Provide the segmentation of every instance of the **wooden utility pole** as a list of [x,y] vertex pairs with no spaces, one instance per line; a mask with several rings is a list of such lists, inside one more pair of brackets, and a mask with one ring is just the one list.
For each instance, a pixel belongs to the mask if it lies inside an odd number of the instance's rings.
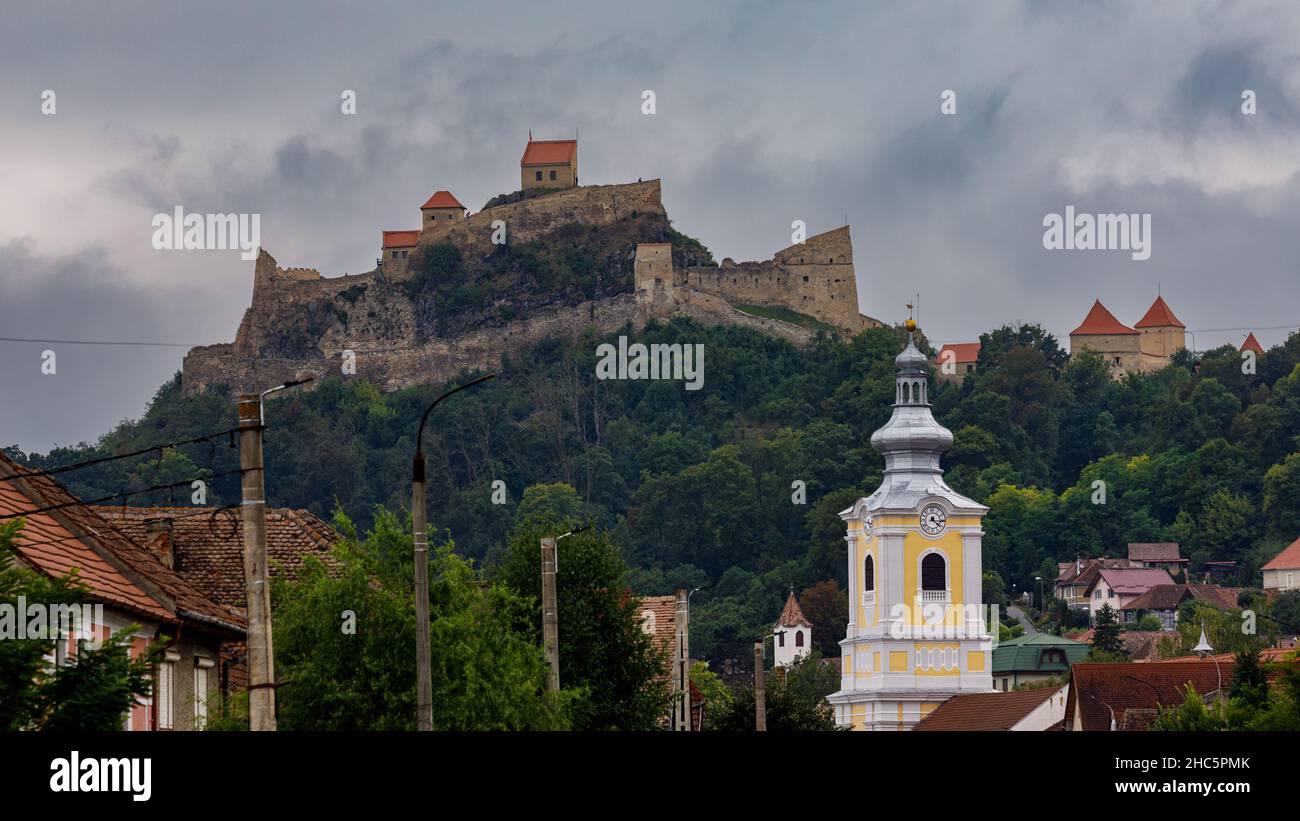
[[674,714],[673,729],[677,731],[692,731],[692,723],[689,676],[689,611],[688,592],[684,589],[675,589],[675,638],[676,662],[673,681],[674,701]]
[[275,694],[270,592],[267,580],[268,575],[265,512],[265,490],[262,442],[263,430],[260,396],[245,394],[238,397],[244,562],[246,586],[250,729],[254,731],[274,731],[276,727],[276,699]]
[[416,617],[417,695],[417,731],[432,731],[432,706],[429,609],[426,491],[425,460],[418,446],[413,462],[412,483],[412,508],[414,556],[414,590]]
[[766,731],[766,715],[764,669],[764,655],[763,640],[755,642],[754,648],[755,672],[755,683],[754,688],[756,713],[755,720],[755,731]]
[[552,537],[541,538],[541,561],[544,653],[549,667],[547,678],[547,691],[557,692],[560,688],[559,673],[557,596],[556,591],[556,539]]

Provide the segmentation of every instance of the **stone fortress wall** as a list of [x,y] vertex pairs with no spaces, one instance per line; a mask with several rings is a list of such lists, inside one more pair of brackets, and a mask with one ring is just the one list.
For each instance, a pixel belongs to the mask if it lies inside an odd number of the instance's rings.
[[[639,329],[652,319],[684,314],[706,324],[739,324],[804,345],[810,341],[813,331],[793,324],[743,313],[732,306],[745,304],[788,308],[852,333],[881,323],[859,314],[849,228],[844,226],[778,252],[771,261],[707,266],[673,264],[671,246],[641,245],[636,252],[634,292],[577,304],[546,308],[510,322],[451,338],[418,343],[413,305],[396,283],[406,277],[406,267],[385,262],[369,273],[327,278],[310,268],[281,268],[270,254],[262,250],[255,264],[253,297],[232,343],[196,347],[186,355],[181,380],[186,393],[224,384],[236,392],[260,391],[291,378],[340,375],[345,350],[355,353],[356,374],[387,390],[450,379],[465,369],[496,369],[504,354],[522,350],[545,339],[577,336],[590,328],[603,335],[627,326]],[[495,220],[504,221],[510,242],[528,242],[570,223],[605,225],[636,213],[664,213],[659,180],[634,183],[573,188],[502,205],[422,231],[421,244],[451,242],[467,254],[488,253]]]

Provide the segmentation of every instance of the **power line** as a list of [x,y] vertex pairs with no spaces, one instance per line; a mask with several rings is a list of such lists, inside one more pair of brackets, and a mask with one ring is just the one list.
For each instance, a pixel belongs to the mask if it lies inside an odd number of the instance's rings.
[[115,494],[91,500],[78,500],[16,513],[0,515],[0,521],[43,513],[72,507],[92,505],[116,499],[123,499],[155,491],[169,489],[181,486],[190,485],[195,481],[201,481],[206,482],[212,479],[243,473],[243,468],[222,472],[206,477],[196,477],[168,484],[155,485],[148,488]]
[[[101,533],[93,528],[79,528],[88,531],[87,534],[37,541],[26,539],[20,533],[15,536],[14,548],[43,546],[81,540],[88,537],[101,538]],[[211,508],[204,508],[196,512],[178,516],[166,517],[171,521],[177,521],[198,516],[211,516],[213,520],[209,525],[209,530],[215,533],[213,526],[216,520],[217,514],[224,512],[232,512],[241,506],[237,504]],[[105,521],[109,529],[123,538],[136,543],[134,540],[112,523]]]
[[165,347],[190,348],[202,346],[200,344],[190,343],[139,341],[87,340],[75,340],[5,337],[0,337],[0,342],[76,345],[101,346]]
[[128,453],[87,460],[41,471],[29,472],[7,477],[0,477],[4,481],[22,478],[33,478],[53,475],[81,468],[116,460],[128,458],[166,449],[205,441],[211,443],[213,438],[237,433],[240,428],[234,428],[186,440],[181,440],[156,445]]

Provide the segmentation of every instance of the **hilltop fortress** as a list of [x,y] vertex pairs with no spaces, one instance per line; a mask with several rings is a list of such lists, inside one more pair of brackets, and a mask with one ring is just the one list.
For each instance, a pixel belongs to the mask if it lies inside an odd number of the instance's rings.
[[[670,229],[662,203],[660,180],[614,185],[578,186],[576,141],[530,141],[520,162],[522,190],[490,201],[482,211],[471,215],[449,191],[437,191],[421,208],[421,229],[383,232],[376,269],[362,274],[327,278],[311,268],[284,268],[263,249],[255,262],[253,295],[233,342],[192,348],[185,358],[181,383],[187,393],[223,384],[235,392],[250,392],[308,374],[318,377],[354,373],[387,390],[454,378],[462,369],[498,369],[502,356],[549,338],[578,336],[589,329],[601,334],[683,314],[706,324],[740,324],[805,345],[819,326],[850,333],[881,323],[859,313],[849,226],[838,228],[779,251],[768,261],[712,264],[708,252]],[[488,259],[502,245],[550,242],[564,248],[573,236],[632,229],[670,241],[629,241],[608,255],[607,269],[596,272],[604,290],[594,296],[534,297],[522,311],[513,306],[488,305],[466,327],[444,336],[432,331],[426,301],[410,292],[423,252],[449,244],[470,262]]]

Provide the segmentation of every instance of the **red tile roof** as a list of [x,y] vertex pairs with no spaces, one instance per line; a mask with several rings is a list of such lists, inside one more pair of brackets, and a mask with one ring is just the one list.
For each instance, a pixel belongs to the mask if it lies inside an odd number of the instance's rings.
[[1260,570],[1289,569],[1300,568],[1300,538],[1299,537],[1263,566]]
[[1258,355],[1262,355],[1266,352],[1251,331],[1245,341],[1240,345],[1239,351],[1252,350]]
[[1090,594],[1100,580],[1104,579],[1109,587],[1118,595],[1138,595],[1157,585],[1174,583],[1172,578],[1163,568],[1101,568],[1097,576],[1089,585],[1086,591]]
[[935,360],[943,363],[945,351],[952,350],[955,363],[964,364],[977,362],[981,345],[977,342],[969,343],[949,343],[942,346]]
[[1137,331],[1122,324],[1097,299],[1081,325],[1070,333],[1071,336],[1082,335],[1137,334]]
[[1186,599],[1195,599],[1206,602],[1219,609],[1226,610],[1235,609],[1242,588],[1192,584],[1161,584],[1154,587],[1121,606],[1121,610],[1169,610],[1177,608]]
[[24,477],[17,480],[0,478],[0,514],[20,513],[54,505],[69,505],[58,510],[24,516],[25,525],[14,547],[19,556],[32,567],[54,577],[76,569],[94,599],[158,621],[192,621],[236,635],[242,635],[244,620],[242,612],[213,601],[97,514],[92,508],[81,504],[50,476],[37,476],[0,453],[0,477]]
[[[1297,657],[1300,652],[1300,648],[1292,647],[1269,647],[1260,650],[1259,655],[1261,663],[1268,664],[1274,663],[1300,661]],[[1225,662],[1235,662],[1235,652],[1226,652],[1210,656],[1202,657],[1198,655],[1184,656],[1161,660],[1156,663],[1185,663],[1216,660],[1221,664]]]
[[420,230],[403,230],[399,231],[383,231],[382,248],[398,248],[413,247],[418,245],[421,232]]
[[544,165],[559,165],[571,162],[576,154],[577,140],[530,140],[521,159],[521,166]]
[[[643,629],[651,623],[654,629],[650,632],[653,638],[653,645],[662,653],[666,667],[665,677],[670,680],[674,673],[676,637],[676,601],[673,595],[649,596],[638,597],[639,605],[637,609]],[[647,613],[653,613],[653,621],[648,617]]]
[[1176,318],[1161,296],[1158,297],[1146,313],[1136,324],[1135,328],[1154,327],[1174,327],[1185,328],[1185,325]]
[[957,695],[949,698],[919,722],[914,729],[920,731],[1008,731],[1046,701],[1060,693],[1060,687],[1045,687],[1033,690]]
[[464,206],[448,191],[444,190],[439,190],[434,193],[425,204],[421,206],[421,210],[435,208],[458,208],[463,210]]
[[1128,557],[1131,562],[1175,562],[1184,561],[1180,556],[1179,542],[1167,542],[1163,543],[1128,543]]
[[1160,706],[1175,706],[1184,701],[1183,689],[1189,682],[1201,696],[1216,692],[1221,679],[1224,688],[1231,681],[1232,663],[1216,665],[1213,661],[1190,661],[1183,664],[1107,664],[1081,663],[1073,665],[1066,709],[1066,722],[1073,722],[1077,706],[1082,725],[1073,725],[1074,730],[1110,730],[1112,713],[1118,730],[1145,729],[1157,713]]
[[812,623],[805,617],[793,593],[791,591],[779,618],[773,627],[792,627],[801,626],[812,627]]
[[[246,588],[243,560],[243,531],[240,512],[213,508],[210,515],[194,515],[202,509],[179,507],[134,507],[106,506],[93,509],[117,529],[138,543],[148,546],[146,522],[169,519],[171,546],[177,572],[214,601],[234,607],[244,608]],[[266,513],[268,564],[271,577],[297,578],[307,557],[314,556],[332,568],[336,563],[329,552],[340,538],[331,527],[309,512],[301,510],[267,508]]]

